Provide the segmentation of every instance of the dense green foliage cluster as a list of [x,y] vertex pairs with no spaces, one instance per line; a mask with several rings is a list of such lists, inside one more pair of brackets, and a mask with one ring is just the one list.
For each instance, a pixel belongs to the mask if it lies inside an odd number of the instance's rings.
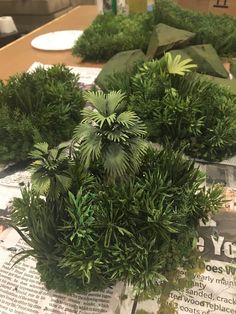
[[149,13],[135,14],[129,16],[117,15],[116,16],[108,14],[98,16],[88,28],[84,32],[82,36],[78,39],[73,48],[72,53],[77,56],[79,56],[86,60],[102,61],[107,60],[117,53],[121,51],[136,49],[141,49],[145,52],[148,46],[149,38],[150,38],[153,26],[153,15]]
[[[166,282],[169,275],[175,273],[179,267],[193,267],[198,259],[196,253],[198,219],[207,220],[209,213],[215,212],[222,203],[221,188],[216,186],[207,190],[201,186],[205,177],[194,165],[192,161],[183,158],[182,154],[169,149],[158,151],[146,143],[144,149],[143,126],[134,112],[127,111],[122,101],[122,94],[113,92],[106,96],[101,93],[90,93],[86,96],[98,110],[84,115],[83,123],[76,129],[73,146],[69,149],[61,144],[58,148],[50,149],[46,143],[37,144],[30,157],[35,159],[33,164],[32,187],[22,189],[22,199],[15,199],[12,220],[22,227],[26,235],[18,231],[29,245],[29,250],[21,252],[23,258],[31,255],[37,258],[37,267],[47,288],[68,293],[81,292],[104,288],[120,281],[132,284],[136,292],[157,291],[161,284]],[[124,139],[131,144],[135,151],[140,151],[140,157],[137,161],[131,149],[121,153]],[[122,169],[126,164],[126,159],[125,153],[130,166],[125,170],[127,175],[125,179]],[[115,169],[110,172],[110,162],[117,161],[111,166]],[[97,146],[98,136],[103,139]],[[87,161],[83,163],[85,155],[89,156]],[[97,148],[92,150],[93,142]]]
[[220,55],[227,55],[232,54],[236,52],[236,22],[234,18],[226,15],[220,16],[209,13],[203,13],[184,9],[180,6],[176,4],[173,0],[156,0],[155,3],[156,3],[154,12],[154,16],[155,24],[164,23],[170,26],[178,28],[183,29],[196,33],[196,35],[193,40],[193,44],[212,44],[217,51]]
[[[196,67],[190,59],[182,60],[180,56],[174,57],[167,52],[162,59],[137,63],[130,71],[116,73],[103,79],[103,91],[90,91],[82,92],[78,85],[78,78],[62,65],[54,66],[47,70],[40,68],[32,72],[14,76],[5,84],[0,81],[0,160],[22,160],[30,153],[32,177],[32,186],[22,187],[22,198],[14,199],[11,224],[30,247],[17,254],[19,261],[31,255],[37,259],[37,268],[47,288],[66,293],[86,292],[103,289],[120,281],[133,286],[136,296],[146,297],[155,294],[161,294],[160,303],[165,306],[170,290],[180,288],[187,284],[187,274],[193,279],[193,273],[200,263],[197,245],[199,220],[207,221],[210,214],[214,214],[222,204],[222,189],[218,185],[207,189],[204,185],[205,177],[184,154],[196,158],[219,160],[236,153],[236,96],[227,89],[206,80],[191,71]],[[235,32],[232,28],[235,23],[231,18],[193,13],[179,8],[171,0],[157,0],[154,13],[137,14],[126,16],[99,15],[74,46],[73,54],[92,60],[107,60],[119,51],[139,48],[146,51],[153,25],[160,22],[197,32],[196,43],[212,43],[219,53],[226,54],[235,50],[236,42],[233,37]],[[228,24],[223,37],[215,26],[219,22]],[[163,145],[163,149],[157,150],[153,144],[147,142],[146,138]],[[91,107],[82,110],[85,100]],[[58,144],[72,138],[71,144]],[[173,305],[167,305],[170,313],[174,311]],[[186,276],[182,276],[182,270],[187,271]]]
[[70,139],[74,128],[80,119],[80,112],[84,103],[81,90],[78,85],[78,76],[74,75],[69,69],[62,65],[55,65],[48,69],[38,68],[31,73],[24,73],[13,76],[8,80],[6,84],[1,83],[0,88],[0,160],[22,160],[26,159],[34,144],[41,141],[46,141],[51,145],[56,145],[63,141]]
[[208,13],[195,12],[184,9],[172,0],[156,0],[153,12],[137,14],[132,14],[127,16],[123,15],[115,15],[107,14],[98,16],[89,27],[85,30],[83,35],[78,39],[74,46],[72,51],[73,55],[81,57],[86,60],[101,61],[106,61],[117,53],[122,51],[136,49],[141,49],[146,53],[153,27],[159,23],[163,23],[176,28],[187,30],[196,34],[192,41],[193,44],[212,44],[217,51],[219,55],[231,55],[236,52],[236,22],[234,18],[229,16],[219,16]]
[[148,135],[150,139],[164,145],[171,144],[174,149],[183,148],[186,154],[194,158],[199,158],[209,160],[221,160],[235,154],[236,150],[235,137],[236,139],[236,96],[229,91],[229,89],[205,80],[193,73],[182,73],[179,71],[183,65],[177,58],[167,61],[169,54],[166,54],[165,58],[160,60],[148,61],[134,71],[131,76],[126,73],[116,74],[107,79],[107,88],[113,90],[121,90],[127,94],[130,109],[136,112],[140,118],[144,121],[148,129]]

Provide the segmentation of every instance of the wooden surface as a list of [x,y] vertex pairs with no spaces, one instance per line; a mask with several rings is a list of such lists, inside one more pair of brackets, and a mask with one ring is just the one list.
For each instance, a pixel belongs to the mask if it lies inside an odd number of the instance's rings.
[[98,66],[98,64],[92,64],[86,63],[80,64],[81,60],[79,58],[71,56],[71,50],[63,51],[43,51],[31,47],[31,43],[32,39],[39,35],[54,31],[67,30],[84,30],[93,20],[97,14],[97,7],[92,5],[88,6],[79,6],[75,8],[68,13],[50,22],[4,47],[0,49],[0,79],[5,80],[10,76],[16,73],[19,73],[27,70],[33,62],[40,62],[46,64],[51,64],[62,63],[73,66]]

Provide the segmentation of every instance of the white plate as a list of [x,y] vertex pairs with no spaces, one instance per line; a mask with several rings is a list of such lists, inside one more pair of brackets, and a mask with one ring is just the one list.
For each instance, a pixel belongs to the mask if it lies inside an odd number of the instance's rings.
[[43,50],[54,51],[64,50],[68,50],[72,48],[75,43],[76,40],[82,35],[83,31],[77,30],[68,30],[66,31],[60,31],[52,32],[38,36],[31,41],[31,45],[35,48]]

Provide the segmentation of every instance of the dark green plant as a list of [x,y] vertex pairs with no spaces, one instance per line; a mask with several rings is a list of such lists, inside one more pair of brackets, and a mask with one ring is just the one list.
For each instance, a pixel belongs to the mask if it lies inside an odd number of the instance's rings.
[[134,112],[126,111],[125,104],[123,100],[125,95],[120,92],[111,92],[106,95],[101,92],[87,92],[84,97],[95,109],[84,109],[82,112],[83,119],[81,124],[75,128],[73,140],[79,143],[79,147],[81,163],[88,167],[97,160],[101,160],[101,166],[105,171],[110,179],[122,178],[126,174],[136,172],[141,162],[142,157],[145,152],[147,145],[142,138],[146,133],[145,126]]
[[114,55],[119,52],[127,50],[141,49],[145,52],[148,46],[149,38],[150,38],[153,26],[153,17],[151,13],[147,13],[143,14],[135,14],[127,16],[123,15],[116,15],[116,16],[108,14],[98,16],[93,22],[84,32],[82,36],[77,41],[74,46],[72,51],[73,55],[81,57],[86,60],[105,61],[109,59]]
[[[28,187],[22,187],[22,198],[18,198],[14,200],[14,205],[17,210],[12,211],[12,218],[13,222],[17,222],[24,229],[18,230],[18,231],[30,248],[20,252],[17,256],[19,255],[18,262],[23,259],[30,255],[43,261],[50,265],[55,263],[55,257],[57,237],[57,226],[58,220],[54,210],[49,206],[47,206],[47,202],[43,199],[39,193],[32,189]],[[59,207],[59,202],[57,204]]]
[[191,161],[184,159],[182,155],[169,149],[158,152],[151,147],[145,155],[138,173],[134,176],[130,176],[121,184],[112,184],[100,177],[94,179],[93,183],[85,186],[82,181],[80,190],[71,190],[68,195],[62,194],[54,198],[55,207],[51,207],[51,200],[47,194],[43,200],[35,190],[23,189],[23,199],[16,199],[14,203],[13,220],[28,231],[28,238],[18,230],[29,245],[30,249],[21,253],[23,258],[29,255],[35,256],[37,260],[37,267],[47,288],[67,293],[82,292],[104,288],[121,280],[133,285],[136,293],[161,293],[163,284],[179,267],[194,268],[199,258],[196,254],[197,230],[199,219],[207,220],[209,213],[215,212],[222,203],[221,188],[216,186],[208,190],[200,187],[204,181],[204,177]]
[[10,78],[5,85],[1,84],[0,91],[0,160],[21,160],[25,159],[35,143],[46,141],[52,146],[69,139],[75,126],[80,121],[80,111],[84,104],[81,90],[78,85],[78,76],[74,75],[69,69],[62,65],[56,65],[46,70],[42,68],[37,68],[34,72],[18,74]]
[[[193,161],[184,158],[181,152],[175,151],[168,147],[159,151],[148,145],[142,138],[145,132],[142,122],[133,112],[127,111],[123,101],[124,95],[120,92],[111,92],[106,95],[101,92],[86,92],[86,98],[94,107],[83,111],[84,119],[75,131],[75,139],[67,155],[66,147],[62,146],[50,150],[46,143],[37,145],[31,156],[37,158],[32,165],[33,175],[32,188],[26,187],[22,190],[22,199],[14,199],[12,216],[12,224],[30,247],[17,255],[20,260],[33,255],[37,261],[37,268],[47,288],[67,293],[86,292],[93,290],[103,289],[120,281],[133,285],[135,295],[161,294],[166,292],[166,284],[180,268],[193,271],[199,263],[199,257],[197,253],[198,223],[200,219],[207,221],[210,214],[215,213],[222,204],[222,188],[214,185],[209,190],[202,186],[206,178],[194,165]],[[170,71],[181,73],[177,60],[167,64]],[[182,63],[184,72],[190,69]],[[127,156],[120,159],[120,155]]]
[[196,35],[192,41],[193,44],[212,44],[217,51],[220,55],[231,55],[235,54],[236,50],[236,22],[234,18],[226,15],[220,16],[209,13],[195,12],[197,11],[187,10],[178,5],[172,0],[156,0],[155,3],[154,16],[155,24],[164,23],[170,26],[178,28],[183,29],[196,33]]
[[[127,101],[129,104],[129,109],[135,111],[140,118],[145,122],[148,130],[148,135],[150,139],[164,145],[171,144],[174,149],[184,148],[185,153],[194,158],[199,158],[209,160],[221,160],[235,154],[236,150],[235,138],[236,136],[236,96],[230,90],[203,79],[199,76],[192,73],[182,73],[181,66],[181,60],[169,60],[169,67],[168,64],[168,53],[163,59],[145,62],[127,81],[127,84],[119,84],[120,80],[110,79],[110,86],[117,90],[121,89],[122,91],[127,93]],[[191,67],[187,68],[188,72]]]

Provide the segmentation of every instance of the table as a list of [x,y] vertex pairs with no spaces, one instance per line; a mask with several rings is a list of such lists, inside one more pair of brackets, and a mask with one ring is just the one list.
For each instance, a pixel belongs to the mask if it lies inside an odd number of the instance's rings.
[[48,23],[28,34],[7,45],[0,49],[0,80],[7,80],[10,76],[27,70],[33,62],[40,62],[44,64],[51,64],[62,63],[73,66],[88,66],[97,67],[100,65],[87,63],[80,64],[81,60],[77,57],[72,56],[71,50],[63,51],[44,51],[33,48],[31,44],[32,39],[39,35],[54,31],[67,30],[83,30],[89,26],[89,25],[97,15],[97,7],[94,5],[83,5],[75,8],[63,15]]

